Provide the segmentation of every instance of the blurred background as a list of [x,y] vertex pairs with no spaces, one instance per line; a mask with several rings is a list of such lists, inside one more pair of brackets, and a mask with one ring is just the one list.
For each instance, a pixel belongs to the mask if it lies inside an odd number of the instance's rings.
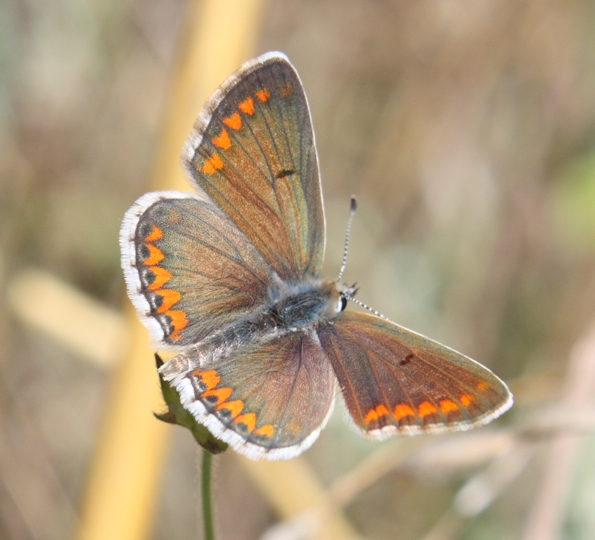
[[[595,23],[595,3],[583,0],[387,1],[348,0],[232,2],[185,2],[181,0],[7,0],[0,7],[0,298],[0,453],[0,539],[123,538],[200,539],[199,451],[188,431],[160,425],[150,414],[163,409],[157,398],[124,398],[159,391],[150,346],[141,357],[146,379],[126,363],[136,342],[147,338],[128,307],[119,262],[118,233],[123,213],[143,192],[170,185],[158,163],[160,153],[177,165],[181,143],[167,147],[169,118],[180,115],[182,142],[200,108],[175,113],[186,83],[206,85],[199,102],[245,59],[273,48],[286,52],[298,70],[309,97],[318,144],[328,224],[325,276],[335,277],[340,265],[350,194],[359,199],[345,281],[360,284],[358,297],[392,319],[478,359],[511,385],[516,406],[495,424],[464,435],[369,442],[346,426],[340,405],[314,448],[290,463],[254,464],[230,452],[214,459],[216,520],[221,539],[343,538],[406,539],[595,538]],[[231,40],[246,35],[234,54],[219,61]],[[205,65],[220,67],[213,80],[200,78]],[[107,507],[123,493],[130,493],[114,515]],[[124,433],[123,451],[110,444],[114,432]],[[92,533],[96,525],[112,521],[112,533]],[[197,57],[189,52],[196,39],[202,43]],[[138,420],[123,419],[137,405]],[[132,469],[146,484],[128,480]],[[143,524],[127,530],[126,519]]]

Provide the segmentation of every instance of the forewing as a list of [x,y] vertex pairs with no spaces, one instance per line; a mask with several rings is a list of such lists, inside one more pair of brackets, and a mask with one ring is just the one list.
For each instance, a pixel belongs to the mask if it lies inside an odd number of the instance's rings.
[[280,53],[268,53],[246,63],[220,86],[209,99],[195,124],[195,130],[187,141],[182,158],[186,169],[195,181],[246,235],[280,277],[286,280],[300,278],[306,273],[318,276],[323,259],[325,236],[325,222],[317,158],[309,109],[301,81],[286,57]]
[[142,196],[126,214],[120,234],[122,261],[128,293],[142,320],[156,341],[174,348],[199,342],[214,331],[264,300],[271,270],[257,250],[224,214],[212,202],[193,194],[178,192],[154,192]]
[[282,335],[266,343],[235,349],[212,363],[202,365],[200,348],[195,347],[171,360],[161,368],[162,375],[177,389],[184,407],[192,413],[198,422],[205,425],[214,436],[230,444],[239,452],[253,459],[288,459],[299,454],[314,442],[327,420],[332,408],[336,384],[333,372],[315,333],[296,332]]
[[413,434],[463,430],[489,422],[512,406],[512,396],[503,382],[490,371],[471,359],[432,340],[390,322],[365,313],[343,312],[337,321],[319,331],[320,340],[335,372],[351,417],[357,426],[371,436],[380,438],[395,433]]

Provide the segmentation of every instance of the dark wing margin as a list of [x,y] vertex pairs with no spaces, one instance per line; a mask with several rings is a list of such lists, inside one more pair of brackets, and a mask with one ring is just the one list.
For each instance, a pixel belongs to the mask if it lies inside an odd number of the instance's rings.
[[270,269],[258,251],[212,201],[194,194],[174,191],[148,193],[139,199],[127,212],[122,225],[120,236],[122,262],[128,293],[142,321],[149,330],[154,340],[167,347],[178,348],[199,342],[219,328],[265,300]]
[[325,239],[325,222],[317,156],[309,108],[300,79],[287,58],[279,52],[265,54],[246,63],[226,80],[210,97],[198,118],[182,154],[183,164],[194,181],[218,205],[257,248],[271,267],[285,280],[301,278],[305,274],[318,275],[322,264]]
[[193,347],[166,363],[160,370],[163,376],[179,393],[183,406],[216,437],[228,443],[237,451],[253,459],[288,459],[296,456],[311,446],[328,420],[334,400],[336,380],[315,332],[292,332],[262,343],[235,349],[215,362],[201,365],[200,347]]
[[512,404],[512,396],[504,383],[489,370],[471,359],[423,336],[370,314],[344,311],[335,322],[319,330],[320,341],[332,365],[351,417],[356,426],[372,437],[381,438],[395,434],[409,434],[434,433],[464,430],[487,423],[505,412]]

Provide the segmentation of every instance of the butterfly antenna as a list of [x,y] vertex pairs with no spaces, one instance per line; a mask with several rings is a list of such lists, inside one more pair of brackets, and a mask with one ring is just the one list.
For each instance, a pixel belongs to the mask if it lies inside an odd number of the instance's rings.
[[374,315],[382,319],[395,324],[392,320],[373,308],[352,296],[352,295],[343,291],[343,296],[348,300],[354,302],[354,303],[370,312]]
[[354,219],[357,208],[357,204],[356,199],[352,195],[350,205],[350,212],[347,225],[345,241],[342,263],[339,274],[336,280],[338,283],[341,280],[346,268],[350,237],[352,224]]
[[[351,230],[353,221],[357,207],[357,202],[354,196],[351,197],[350,212],[346,232],[345,244],[342,263],[339,274],[336,281],[340,282],[346,268],[347,259]],[[355,283],[354,285],[349,287],[343,286],[341,292],[341,296],[347,300],[351,301],[378,317],[391,323],[396,324],[393,321],[378,311],[354,297],[354,295],[358,289]]]

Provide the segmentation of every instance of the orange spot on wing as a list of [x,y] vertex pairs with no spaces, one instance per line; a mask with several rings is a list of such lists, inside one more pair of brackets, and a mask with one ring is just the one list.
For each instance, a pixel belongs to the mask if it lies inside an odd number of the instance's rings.
[[170,334],[169,338],[173,340],[177,340],[180,336],[180,332],[187,326],[188,322],[185,312],[178,310],[171,310],[166,312],[166,314],[171,320],[170,324],[174,327],[174,331]]
[[148,290],[154,291],[158,289],[168,281],[173,276],[170,272],[165,269],[158,266],[153,266],[149,269],[155,276],[154,281],[149,285]]
[[241,102],[240,102],[238,106],[241,111],[250,116],[254,114],[255,111],[254,104],[252,97],[248,97],[248,98]]
[[262,426],[254,431],[254,435],[258,435],[265,436],[269,438],[271,438],[274,434],[274,428],[271,424],[267,424],[263,426]]
[[424,417],[437,412],[437,408],[434,405],[427,401],[423,401],[418,407],[419,416]]
[[206,391],[214,389],[218,385],[220,381],[220,377],[216,370],[208,370],[204,371],[200,370],[196,370],[191,374],[195,377],[200,378],[202,383],[206,385]]
[[481,381],[477,384],[476,388],[478,391],[483,392],[489,388],[490,386],[487,382],[483,381]]
[[211,157],[206,159],[203,166],[202,171],[207,174],[214,174],[218,170],[223,169],[223,162],[220,156],[215,152],[211,156]]
[[439,401],[440,409],[441,411],[446,414],[450,412],[456,411],[460,408],[459,407],[456,403],[451,400],[447,399],[446,399]]
[[388,415],[389,413],[388,409],[383,405],[381,404],[376,407],[376,412],[378,416],[379,417]]
[[370,410],[367,414],[364,420],[366,423],[370,423],[372,421],[389,414],[388,410],[382,403],[375,408]]
[[265,103],[269,99],[271,95],[269,90],[265,88],[263,88],[255,93],[258,99],[263,103]]
[[377,413],[376,413],[375,409],[371,409],[366,415],[364,419],[364,422],[368,424],[377,419],[378,417]]
[[151,232],[145,239],[146,242],[153,242],[162,238],[163,236],[163,231],[159,228],[157,226],[153,226],[153,228]]
[[248,431],[251,432],[254,430],[256,423],[256,415],[253,413],[247,413],[239,416],[233,421],[237,424],[242,423],[246,426]]
[[164,255],[158,248],[151,244],[147,244],[146,246],[149,251],[149,256],[143,261],[146,266],[152,266],[156,265],[164,259]]
[[240,114],[236,112],[229,117],[223,119],[223,123],[228,127],[236,131],[242,128],[242,120]]
[[209,390],[204,392],[201,397],[206,398],[212,396],[216,396],[217,400],[216,404],[218,405],[224,403],[231,396],[232,392],[232,388],[222,388],[218,389]]
[[413,408],[406,404],[402,403],[402,404],[397,405],[394,410],[394,415],[397,420],[399,420],[404,417],[409,416],[415,416],[416,414]]
[[154,293],[162,298],[162,304],[157,308],[158,313],[164,313],[166,312],[181,299],[181,295],[178,291],[167,289],[160,289]]
[[470,405],[474,400],[474,398],[472,395],[468,394],[463,394],[465,395],[461,395],[460,400],[461,404],[466,407]]
[[283,97],[287,97],[293,93],[293,86],[289,83],[288,83],[281,87],[280,88],[280,92]]
[[213,144],[225,150],[231,147],[231,139],[226,129],[222,128],[220,135],[211,139]]
[[216,409],[219,410],[225,409],[229,410],[232,418],[236,418],[242,411],[244,407],[244,402],[240,400],[235,400],[233,401],[227,402],[220,404]]

